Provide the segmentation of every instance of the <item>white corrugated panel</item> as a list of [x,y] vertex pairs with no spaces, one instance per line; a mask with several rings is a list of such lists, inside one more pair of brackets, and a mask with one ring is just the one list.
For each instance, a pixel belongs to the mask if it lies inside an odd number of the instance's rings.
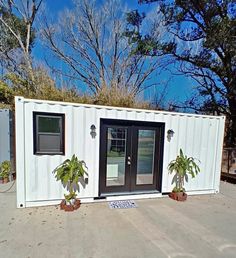
[[[187,191],[202,191],[209,190],[218,191],[220,168],[219,158],[221,157],[224,127],[224,117],[204,116],[192,114],[187,114],[158,111],[140,110],[111,107],[78,104],[25,99],[21,97],[16,97],[16,127],[17,137],[23,137],[23,139],[16,139],[17,167],[17,175],[19,179],[17,186],[18,206],[27,206],[27,202],[60,200],[59,199],[63,198],[64,190],[60,183],[56,181],[52,172],[54,168],[67,158],[75,154],[87,163],[89,176],[88,183],[84,189],[81,185],[79,196],[81,198],[91,198],[99,196],[99,150],[100,118],[160,122],[165,123],[165,134],[163,164],[162,187],[162,192],[170,192],[173,186],[171,185],[172,177],[168,173],[167,167],[169,162],[175,158],[180,148],[182,148],[186,154],[200,160],[201,173],[194,179],[189,181],[185,186]],[[33,111],[56,113],[65,113],[65,156],[33,155]],[[167,129],[173,129],[175,133],[170,142],[166,141]],[[93,139],[90,134],[90,127],[93,123],[96,127],[97,136]],[[19,159],[24,160],[24,164],[20,163]]]

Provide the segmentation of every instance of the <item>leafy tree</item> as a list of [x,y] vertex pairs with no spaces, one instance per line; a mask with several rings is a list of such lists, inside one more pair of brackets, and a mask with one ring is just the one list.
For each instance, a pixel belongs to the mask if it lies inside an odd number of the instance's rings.
[[14,72],[20,74],[25,77],[29,78],[33,81],[33,67],[31,54],[31,50],[35,36],[35,31],[33,27],[35,20],[42,2],[42,0],[27,0],[23,1],[13,0],[0,0],[0,34],[1,38],[0,49],[1,64],[5,72]]
[[[27,30],[26,25],[23,20],[18,17],[8,9],[0,5],[0,15],[5,22],[15,29],[23,40],[24,41],[26,40]],[[12,34],[9,28],[7,27],[2,23],[0,23],[0,35],[1,39],[0,44],[0,51],[2,54],[6,54],[10,51],[21,47],[17,39]],[[30,39],[30,46],[29,44],[30,50],[33,45],[34,40],[35,38],[35,34],[34,29]]]
[[228,123],[227,145],[236,145],[236,4],[234,0],[169,0],[140,0],[139,3],[148,3],[157,2],[159,5],[159,16],[167,31],[166,36],[160,41],[154,37],[157,26],[150,26],[151,30],[142,36],[136,22],[142,17],[136,11],[132,13],[132,21],[128,19],[129,25],[127,32],[131,42],[135,45],[135,55],[168,55],[179,64],[178,68],[180,72],[192,77],[196,81],[198,94],[187,103],[190,106],[197,111],[204,112],[208,112],[227,115]]
[[11,103],[13,103],[13,98],[14,98],[12,89],[7,85],[8,84],[1,80],[0,81],[0,108],[9,108]]

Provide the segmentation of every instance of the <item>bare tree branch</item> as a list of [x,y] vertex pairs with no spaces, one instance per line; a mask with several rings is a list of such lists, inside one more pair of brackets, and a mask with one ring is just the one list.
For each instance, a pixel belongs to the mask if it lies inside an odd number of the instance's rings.
[[[45,40],[45,43],[51,51],[55,57],[64,62],[67,71],[77,77],[77,81],[82,81],[92,91],[98,93],[104,88],[126,89],[128,93],[136,95],[154,83],[148,81],[153,72],[158,68],[158,60],[145,57],[134,58],[130,53],[131,49],[128,40],[123,34],[125,30],[126,23],[124,6],[119,1],[111,0],[106,1],[102,4],[98,4],[96,1],[83,0],[75,2],[75,9],[63,12],[58,22],[58,25],[46,23],[42,29],[42,34]],[[70,76],[67,72],[63,71],[63,75],[67,74]]]

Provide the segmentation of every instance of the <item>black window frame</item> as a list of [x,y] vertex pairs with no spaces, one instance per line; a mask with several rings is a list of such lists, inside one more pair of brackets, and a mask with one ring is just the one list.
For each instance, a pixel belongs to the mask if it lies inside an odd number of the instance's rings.
[[[34,155],[65,155],[65,114],[63,113],[42,112],[41,112],[33,112],[33,151]],[[57,117],[62,119],[60,136],[61,142],[60,150],[59,152],[53,151],[45,151],[45,152],[38,150],[38,117],[41,117]],[[48,133],[49,135],[54,133]]]

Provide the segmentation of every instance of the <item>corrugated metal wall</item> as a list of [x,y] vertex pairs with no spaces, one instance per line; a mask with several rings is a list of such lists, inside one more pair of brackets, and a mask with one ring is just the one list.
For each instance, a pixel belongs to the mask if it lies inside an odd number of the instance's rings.
[[10,111],[7,109],[0,109],[0,163],[5,160],[9,160],[11,159],[10,144]]
[[[59,182],[56,181],[52,172],[54,168],[67,158],[75,154],[87,163],[89,176],[88,184],[84,190],[81,186],[80,198],[97,197],[99,188],[99,138],[100,118],[139,120],[137,121],[165,122],[164,162],[163,160],[163,167],[162,192],[169,192],[172,188],[171,183],[172,177],[168,174],[167,167],[168,163],[175,158],[181,147],[187,155],[192,156],[200,160],[201,173],[195,179],[191,180],[185,186],[187,191],[218,190],[220,170],[220,161],[222,148],[224,125],[224,117],[216,117],[174,113],[142,110],[137,110],[109,107],[85,105],[78,105],[66,103],[39,101],[20,98],[16,98],[16,129],[18,133],[18,137],[22,136],[24,140],[17,140],[17,153],[22,151],[25,155],[20,154],[19,158],[24,157],[24,167],[20,163],[17,167],[17,177],[24,173],[25,193],[25,202],[49,200],[55,200],[63,198],[64,190]],[[33,111],[61,113],[65,113],[65,156],[33,155]],[[95,124],[97,131],[97,135],[94,140],[90,134],[90,125]],[[172,129],[176,133],[169,143],[166,138],[168,129]],[[18,131],[23,130],[24,134]],[[23,118],[23,125],[21,122]]]

